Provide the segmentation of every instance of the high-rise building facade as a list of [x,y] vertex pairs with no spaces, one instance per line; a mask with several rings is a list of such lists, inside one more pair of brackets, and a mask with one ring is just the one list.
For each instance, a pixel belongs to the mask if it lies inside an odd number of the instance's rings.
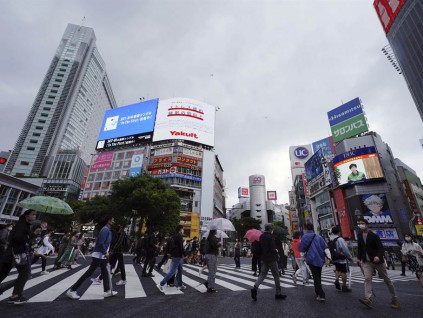
[[375,0],[374,6],[381,22],[391,47],[400,66],[403,74],[422,120],[423,120],[423,2],[419,0]]
[[[98,133],[105,110],[117,107],[107,75],[104,62],[96,46],[96,37],[92,28],[69,24],[66,29],[58,48],[53,58],[18,139],[6,166],[5,173],[20,177],[48,177],[43,192],[48,192],[49,183],[63,184],[63,189],[67,188],[68,179],[75,185],[81,184],[84,167],[89,163],[97,141]],[[76,196],[73,190],[68,189],[60,196],[65,197],[69,194]]]

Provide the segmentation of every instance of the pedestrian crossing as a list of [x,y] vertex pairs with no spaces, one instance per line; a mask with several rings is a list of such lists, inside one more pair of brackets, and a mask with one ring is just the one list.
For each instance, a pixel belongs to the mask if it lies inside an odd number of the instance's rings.
[[[66,270],[62,269],[53,271],[48,275],[41,275],[41,265],[32,266],[32,278],[28,280],[25,286],[24,293],[30,303],[38,303],[58,301],[67,301],[68,299],[65,295],[66,291],[78,280],[88,267],[88,263],[82,265],[76,264],[73,270]],[[151,297],[161,297],[157,286],[166,274],[153,270],[154,277],[149,278],[141,277],[141,267],[136,264],[125,264],[127,285],[116,286],[116,281],[121,278],[119,274],[113,278],[113,289],[119,292],[116,297],[128,299]],[[249,290],[254,284],[257,277],[252,276],[251,265],[244,264],[238,269],[232,264],[219,264],[217,271],[215,283],[219,292],[240,292]],[[165,296],[181,295],[195,293],[207,293],[204,283],[207,279],[207,270],[203,273],[199,273],[200,266],[183,264],[183,282],[187,289],[180,290],[175,287],[165,287],[164,292]],[[81,297],[79,301],[104,300],[103,286],[94,284],[88,279],[77,292]],[[282,288],[313,288],[312,279],[309,284],[303,287],[301,274],[297,276],[299,285],[295,285],[292,279],[293,270],[288,268],[280,279]],[[322,273],[322,285],[333,286],[334,274],[334,267],[324,267]],[[353,266],[351,276],[351,284],[364,284],[364,278],[359,268]],[[273,277],[270,272],[259,288],[268,290],[274,288]],[[413,276],[399,276],[399,272],[391,276],[392,281],[416,281]],[[3,282],[2,286],[9,285],[18,275],[15,269]],[[8,288],[0,297],[0,302],[11,296],[12,288]],[[373,276],[373,282],[380,284],[383,280]],[[51,270],[52,264],[45,269]]]

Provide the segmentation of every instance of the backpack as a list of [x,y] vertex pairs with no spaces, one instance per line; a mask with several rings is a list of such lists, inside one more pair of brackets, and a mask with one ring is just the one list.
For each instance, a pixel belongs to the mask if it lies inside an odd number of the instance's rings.
[[333,240],[329,241],[328,245],[329,251],[330,249],[331,257],[332,261],[342,260],[346,258],[345,257],[337,248],[337,244],[336,243],[339,237],[338,237]]

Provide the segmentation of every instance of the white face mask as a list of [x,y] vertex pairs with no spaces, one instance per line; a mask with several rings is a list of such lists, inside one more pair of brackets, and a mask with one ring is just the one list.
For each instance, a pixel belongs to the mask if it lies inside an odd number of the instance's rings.
[[407,237],[404,239],[408,242],[412,241],[411,240],[411,237]]
[[10,232],[13,228],[14,227],[8,227],[8,229]]
[[358,224],[358,226],[361,230],[365,230],[366,229],[366,225],[364,224]]

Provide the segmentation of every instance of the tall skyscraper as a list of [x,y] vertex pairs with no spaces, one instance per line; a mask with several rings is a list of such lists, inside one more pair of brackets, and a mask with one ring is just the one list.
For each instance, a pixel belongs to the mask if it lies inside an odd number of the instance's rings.
[[423,1],[419,0],[374,0],[374,6],[381,22],[391,47],[400,66],[403,74],[422,120],[423,120]]
[[5,172],[18,177],[28,176],[37,177],[48,177],[43,187],[45,194],[68,198],[77,196],[85,167],[89,163],[97,141],[97,137],[105,110],[117,107],[106,71],[104,62],[96,46],[96,37],[92,28],[69,24],[66,29],[47,72],[14,148],[6,166]]

